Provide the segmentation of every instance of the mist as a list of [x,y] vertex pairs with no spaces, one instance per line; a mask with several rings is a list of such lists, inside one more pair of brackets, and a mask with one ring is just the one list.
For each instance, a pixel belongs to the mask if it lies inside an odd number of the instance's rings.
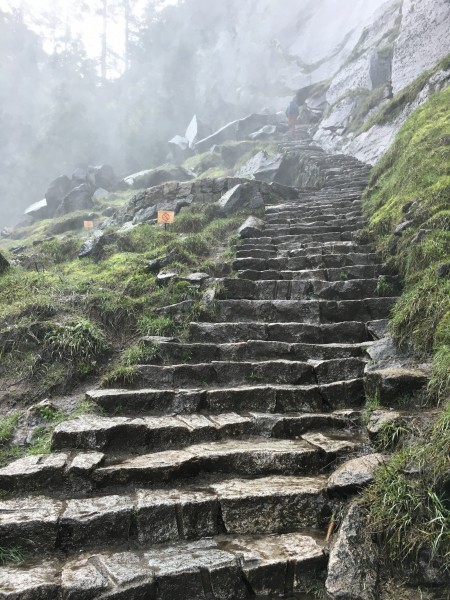
[[[17,223],[28,205],[42,199],[51,180],[62,174],[71,175],[76,168],[109,163],[119,177],[166,162],[169,149],[168,140],[176,134],[183,134],[194,113],[212,128],[218,128],[228,121],[265,108],[282,109],[290,97],[301,87],[330,78],[345,63],[382,0],[229,0],[221,2],[206,0],[181,0],[175,4],[127,0],[99,0],[86,5],[75,0],[67,0],[65,18],[61,19],[61,7],[56,1],[53,11],[38,14],[23,4],[21,11],[14,9],[14,3],[0,2],[0,228]],[[119,31],[125,43],[117,45]]]

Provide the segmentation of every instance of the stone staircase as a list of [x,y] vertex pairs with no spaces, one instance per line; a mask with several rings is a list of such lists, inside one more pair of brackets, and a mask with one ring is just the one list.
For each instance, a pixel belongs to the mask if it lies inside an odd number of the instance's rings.
[[[353,233],[361,227],[360,195],[368,175],[368,167],[349,157],[330,157],[300,138],[284,144],[283,150],[308,148],[326,174],[326,185],[317,191],[299,190],[296,199],[266,207],[266,226],[263,236],[244,240],[238,247],[234,267],[238,277],[220,280],[215,321],[191,323],[187,342],[167,338],[146,340],[159,345],[155,363],[138,367],[136,390],[92,390],[86,396],[101,409],[101,416],[87,415],[59,424],[52,437],[53,454],[23,458],[0,470],[0,488],[12,496],[0,503],[0,546],[22,546],[30,559],[25,565],[0,567],[0,598],[5,599],[230,600],[254,597],[313,597],[305,594],[325,579],[327,566],[326,529],[333,512],[342,505],[343,497],[327,491],[327,479],[339,463],[365,452],[367,442],[359,428],[359,413],[364,400],[363,378],[370,338],[368,323],[387,318],[396,297],[378,297],[377,282],[384,269],[371,247],[354,242]],[[391,277],[393,291],[399,283]]]

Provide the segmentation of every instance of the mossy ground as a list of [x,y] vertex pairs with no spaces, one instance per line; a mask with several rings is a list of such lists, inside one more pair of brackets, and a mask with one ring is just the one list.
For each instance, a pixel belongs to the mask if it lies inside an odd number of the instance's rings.
[[[368,233],[375,241],[385,260],[404,276],[405,290],[393,310],[391,330],[398,343],[409,346],[419,359],[433,360],[433,372],[428,391],[431,400],[439,406],[442,412],[435,424],[429,429],[401,436],[395,443],[397,450],[389,464],[381,470],[366,496],[371,506],[372,526],[387,549],[386,556],[391,565],[401,564],[407,573],[416,573],[420,560],[434,564],[443,571],[450,572],[450,271],[446,274],[442,266],[450,262],[450,87],[430,97],[426,104],[416,110],[400,131],[393,145],[375,167],[364,200],[364,207],[369,220]],[[405,222],[409,224],[399,236],[394,233],[398,225]],[[423,83],[422,78],[412,86],[418,90]]]
[[[155,309],[187,300],[199,300],[199,288],[176,278],[165,285],[159,284],[154,273],[149,273],[146,267],[151,259],[170,255],[169,269],[180,275],[193,271],[204,271],[214,276],[221,264],[233,256],[232,239],[246,215],[238,214],[223,219],[214,206],[195,206],[182,210],[171,229],[165,230],[158,225],[144,224],[118,236],[113,232],[98,259],[77,259],[78,251],[85,234],[56,235],[53,239],[33,247],[33,241],[45,232],[49,223],[40,223],[30,237],[20,242],[27,248],[21,253],[25,260],[9,269],[0,279],[0,387],[3,391],[3,406],[6,401],[30,403],[49,394],[69,392],[76,383],[97,376],[111,367],[121,350],[141,335],[163,335],[180,331],[185,325],[171,318],[158,315]],[[14,255],[8,252],[10,241],[4,245],[9,260],[14,260]],[[186,314],[185,321],[194,315]]]

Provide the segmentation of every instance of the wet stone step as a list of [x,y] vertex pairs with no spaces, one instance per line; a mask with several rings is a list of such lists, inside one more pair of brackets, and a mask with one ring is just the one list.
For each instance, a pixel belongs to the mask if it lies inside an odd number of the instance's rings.
[[[289,280],[285,281],[273,280],[260,280],[256,281],[239,279],[221,279],[221,288],[218,297],[223,299],[278,300],[298,300],[310,298],[316,298],[328,300],[355,300],[376,296],[379,285],[378,279],[352,279],[330,282],[316,279],[304,280]],[[384,296],[390,296],[399,295],[400,289],[399,278],[385,277]]]
[[254,249],[276,250],[281,255],[289,258],[294,257],[302,257],[316,255],[322,255],[347,254],[351,253],[360,254],[374,254],[374,250],[372,246],[368,245],[358,245],[353,242],[310,243],[296,244],[285,243],[277,246],[264,243],[261,245],[256,237],[252,240],[247,240],[239,246],[239,251],[246,251]]
[[347,358],[362,358],[366,356],[366,350],[368,342],[357,344],[312,344],[279,342],[259,340],[248,340],[250,341],[225,344],[199,343],[193,344],[173,342],[162,342],[155,346],[155,363],[174,364],[203,363],[214,361],[231,361],[236,362],[240,361],[275,360],[295,360],[299,361],[340,359]]
[[397,298],[368,298],[364,299],[335,301],[317,300],[218,300],[216,304],[216,322],[264,321],[273,323],[292,322],[299,322],[313,324],[339,323],[346,321],[360,321],[364,322],[381,319],[388,318],[391,310]]
[[286,235],[315,235],[313,236],[332,234],[337,234],[347,232],[353,232],[360,228],[358,224],[352,223],[341,225],[332,224],[326,225],[315,225],[309,224],[305,225],[299,224],[277,225],[266,225],[265,232],[268,236],[275,237]]
[[[211,415],[232,412],[241,413],[255,411],[267,413],[314,412],[322,412],[336,409],[361,406],[365,399],[363,378],[341,381],[321,385],[252,385],[235,387],[208,389],[195,389],[161,390],[152,388],[132,390],[98,390],[87,392],[87,398],[97,404],[107,414],[138,414],[157,415],[174,413],[180,415],[199,413]],[[2,473],[0,469],[0,483]]]
[[52,450],[91,450],[120,453],[143,451],[161,451],[169,448],[174,449],[189,445],[222,440],[228,438],[241,438],[253,436],[273,437],[283,439],[305,433],[310,429],[328,428],[343,429],[352,427],[355,412],[351,410],[346,412],[330,413],[299,413],[277,414],[247,412],[245,415],[235,413],[176,415],[172,416],[134,417],[110,417],[87,415],[58,424],[52,435]]
[[366,361],[357,357],[351,358],[337,359],[315,362],[314,366],[305,361],[287,360],[280,359],[274,360],[246,361],[212,361],[207,363],[191,364],[181,364],[165,366],[155,365],[138,365],[134,368],[133,379],[134,385],[140,385],[144,387],[155,386],[161,388],[200,387],[218,387],[242,385],[257,383],[290,384],[294,385],[318,383],[322,384],[332,382],[335,372],[341,374],[338,380],[356,379],[362,376]]
[[325,281],[345,281],[355,279],[377,279],[380,275],[385,273],[386,269],[380,265],[355,265],[344,268],[324,269],[308,269],[296,271],[257,271],[251,270],[238,272],[238,279],[246,279],[254,281],[269,280],[287,281],[306,280],[315,279]]
[[177,489],[140,489],[117,495],[72,499],[64,501],[42,496],[0,501],[0,537],[5,547],[19,546],[29,554],[60,551],[72,553],[81,550],[100,548],[106,545],[111,547],[127,544],[137,548],[157,544],[214,537],[223,533],[244,535],[291,533],[301,529],[323,527],[331,515],[332,505],[325,492],[327,480],[325,476],[308,477],[272,476],[258,479],[231,479],[220,482],[204,482],[194,487],[185,486]]
[[253,319],[246,322],[198,323],[189,323],[189,341],[199,343],[235,343],[250,340],[279,341],[289,343],[304,343],[313,344],[336,343],[358,343],[370,340],[365,323],[358,321],[328,324],[311,324],[296,322],[273,322],[269,323],[257,322]]
[[290,270],[295,271],[300,270],[313,269],[344,268],[349,266],[364,265],[370,265],[381,264],[377,255],[373,253],[357,253],[353,252],[334,254],[319,254],[313,253],[307,256],[305,251],[305,256],[270,258],[266,259],[254,258],[246,258],[236,259],[233,263],[233,269],[237,271],[250,270],[259,270],[263,271],[268,270]]
[[92,479],[96,488],[129,484],[155,484],[192,478],[204,473],[229,473],[236,476],[257,477],[268,475],[301,475],[318,473],[338,457],[354,452],[360,444],[352,439],[333,438],[318,434],[306,434],[297,440],[254,439],[250,440],[231,440],[201,444],[187,447],[182,450],[169,450],[135,457],[96,469],[92,475]]
[[299,533],[274,536],[222,536],[195,542],[180,542],[173,545],[156,546],[139,552],[106,552],[94,554],[82,554],[65,562],[49,561],[36,565],[0,567],[0,596],[17,600],[41,600],[53,598],[81,599],[172,600],[207,600],[214,597],[223,600],[239,600],[258,595],[280,594],[306,590],[326,566],[327,560],[321,544],[313,537]]

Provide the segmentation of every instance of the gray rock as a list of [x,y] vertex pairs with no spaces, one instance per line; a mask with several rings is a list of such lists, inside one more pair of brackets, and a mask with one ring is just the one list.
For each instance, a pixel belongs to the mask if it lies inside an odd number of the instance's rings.
[[88,257],[96,258],[101,250],[106,240],[106,237],[103,231],[99,231],[97,230],[90,239],[83,243],[80,249],[78,256],[80,259]]
[[412,366],[394,366],[390,368],[380,368],[366,371],[364,379],[366,394],[373,397],[378,396],[382,404],[387,405],[395,404],[403,395],[411,396],[425,389],[428,383],[431,370]]
[[49,215],[49,208],[47,204],[47,200],[45,198],[28,206],[24,212],[24,214],[30,217],[34,220],[37,220],[47,218]]
[[367,430],[369,435],[372,439],[376,439],[385,426],[390,423],[400,423],[403,419],[402,413],[394,410],[379,409],[372,412],[369,421],[367,425]]
[[71,179],[72,183],[72,187],[75,187],[81,184],[81,183],[85,183],[87,178],[87,170],[88,169],[79,167],[72,173]]
[[429,232],[431,230],[424,229],[420,229],[416,236],[411,240],[410,244],[412,245],[416,245],[422,242],[423,240]]
[[373,543],[367,523],[367,510],[359,504],[353,503],[350,508],[341,526],[336,540],[331,550],[330,554],[326,584],[327,593],[334,600],[378,600],[378,572],[379,552],[377,546]]
[[254,141],[259,140],[268,139],[274,136],[277,131],[277,126],[275,125],[266,125],[257,131],[248,135],[249,138]]
[[436,268],[436,275],[440,278],[445,278],[449,276],[450,274],[450,263],[443,263]]
[[246,220],[240,228],[239,227],[238,233],[241,238],[261,237],[261,235],[265,227],[265,223],[263,220],[253,216],[249,216]]
[[394,232],[394,235],[399,236],[401,236],[405,230],[409,228],[413,223],[413,222],[409,220],[404,222],[403,222],[397,226]]
[[195,176],[194,174],[180,166],[168,165],[163,165],[163,166],[148,170],[139,172],[126,177],[123,181],[126,187],[131,187],[136,189],[143,188],[150,188],[169,182],[175,181],[184,182],[192,180]]
[[157,276],[156,278],[158,283],[161,284],[165,284],[177,277],[177,273],[173,271],[161,271]]
[[10,264],[6,258],[0,253],[0,274],[3,274],[10,266]]
[[366,324],[367,330],[372,339],[379,340],[386,336],[388,331],[389,319],[382,319],[380,320],[371,321]]
[[187,141],[190,148],[194,148],[197,141],[206,137],[211,133],[211,128],[207,125],[198,119],[195,114],[188,126],[184,136]]
[[147,265],[145,270],[149,273],[156,273],[169,264],[169,260],[170,260],[168,256],[158,258],[150,261]]
[[157,206],[152,206],[147,208],[137,211],[132,221],[134,225],[147,222],[154,220],[157,216]]
[[65,175],[61,175],[50,183],[49,187],[45,194],[45,198],[47,201],[47,205],[49,209],[49,212],[54,213],[63,200],[73,187],[72,181]]
[[109,195],[109,191],[103,188],[97,188],[93,195],[93,199],[96,200],[101,200],[107,198]]
[[354,492],[370,483],[374,480],[374,476],[379,467],[385,462],[385,457],[380,454],[370,454],[347,461],[336,469],[328,479],[327,488],[328,492]]
[[243,184],[237,184],[222,196],[218,203],[220,209],[227,215],[242,207],[243,201]]
[[83,183],[69,192],[62,201],[55,213],[56,218],[57,217],[73,212],[93,207],[92,206],[92,202],[93,188],[87,183]]
[[103,188],[108,191],[114,190],[117,180],[113,168],[108,165],[104,164],[97,166],[88,166],[87,172],[86,181],[90,183],[94,188]]
[[11,227],[4,227],[0,232],[0,237],[7,238],[9,238],[11,235],[13,231],[13,228]]
[[117,209],[113,207],[108,207],[102,211],[102,215],[108,217],[114,216],[117,211]]
[[203,272],[197,272],[181,277],[180,276],[180,280],[190,282],[188,283],[196,284],[200,284],[212,277],[208,274]]

